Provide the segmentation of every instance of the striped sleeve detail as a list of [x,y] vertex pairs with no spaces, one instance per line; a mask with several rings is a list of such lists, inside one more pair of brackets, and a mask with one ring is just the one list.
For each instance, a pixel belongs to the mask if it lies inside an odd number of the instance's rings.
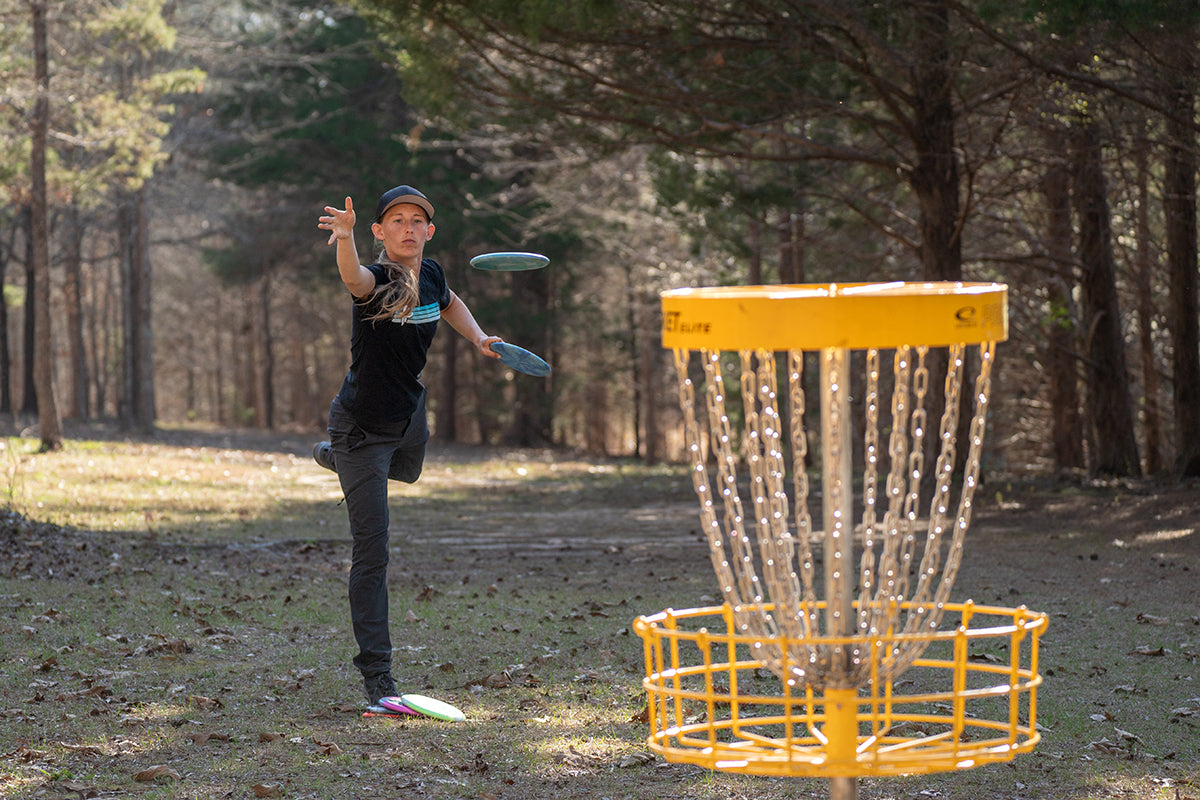
[[435,322],[439,320],[441,316],[439,304],[438,306],[437,302],[419,306],[415,308],[410,316],[406,321],[415,324]]

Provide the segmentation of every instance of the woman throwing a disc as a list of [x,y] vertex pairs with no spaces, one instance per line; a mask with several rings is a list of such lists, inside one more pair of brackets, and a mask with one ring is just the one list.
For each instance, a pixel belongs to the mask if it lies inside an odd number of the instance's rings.
[[422,192],[403,184],[381,195],[371,229],[382,250],[376,264],[360,264],[353,233],[356,218],[351,197],[346,197],[344,210],[326,206],[317,227],[330,231],[329,244],[336,244],[336,259],[341,280],[354,298],[350,368],[328,414],[330,441],[318,443],[313,452],[317,464],[337,472],[346,501],[353,542],[352,561],[348,589],[352,624],[359,651],[353,662],[362,674],[368,705],[377,706],[380,698],[398,694],[392,674],[387,585],[389,523],[387,479],[414,483],[421,473],[428,434],[425,404],[426,390],[419,379],[440,318],[446,321],[487,357],[499,357],[488,347],[501,338],[485,334],[461,299],[449,289],[443,269],[435,260],[423,257],[425,245],[434,235],[434,206]]

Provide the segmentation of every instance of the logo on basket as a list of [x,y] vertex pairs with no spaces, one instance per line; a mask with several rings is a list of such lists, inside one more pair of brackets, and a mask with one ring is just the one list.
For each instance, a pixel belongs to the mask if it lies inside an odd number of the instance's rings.
[[670,334],[707,334],[711,332],[712,323],[708,321],[702,321],[696,322],[683,320],[681,312],[673,311],[664,314],[663,332]]

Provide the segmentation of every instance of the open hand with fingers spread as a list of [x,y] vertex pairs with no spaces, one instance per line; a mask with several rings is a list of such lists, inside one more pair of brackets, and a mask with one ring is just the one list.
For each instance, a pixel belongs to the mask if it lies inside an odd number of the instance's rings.
[[337,239],[348,239],[352,237],[356,218],[351,197],[347,196],[345,200],[345,210],[340,210],[330,206],[325,206],[326,215],[319,217],[318,224],[319,228],[332,231],[327,244],[334,244]]

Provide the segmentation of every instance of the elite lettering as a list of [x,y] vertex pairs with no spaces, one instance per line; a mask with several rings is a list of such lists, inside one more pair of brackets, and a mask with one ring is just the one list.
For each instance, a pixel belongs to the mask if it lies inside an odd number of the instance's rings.
[[665,315],[663,329],[665,333],[678,334],[710,334],[712,322],[707,321],[698,321],[684,320],[679,312],[669,312]]

